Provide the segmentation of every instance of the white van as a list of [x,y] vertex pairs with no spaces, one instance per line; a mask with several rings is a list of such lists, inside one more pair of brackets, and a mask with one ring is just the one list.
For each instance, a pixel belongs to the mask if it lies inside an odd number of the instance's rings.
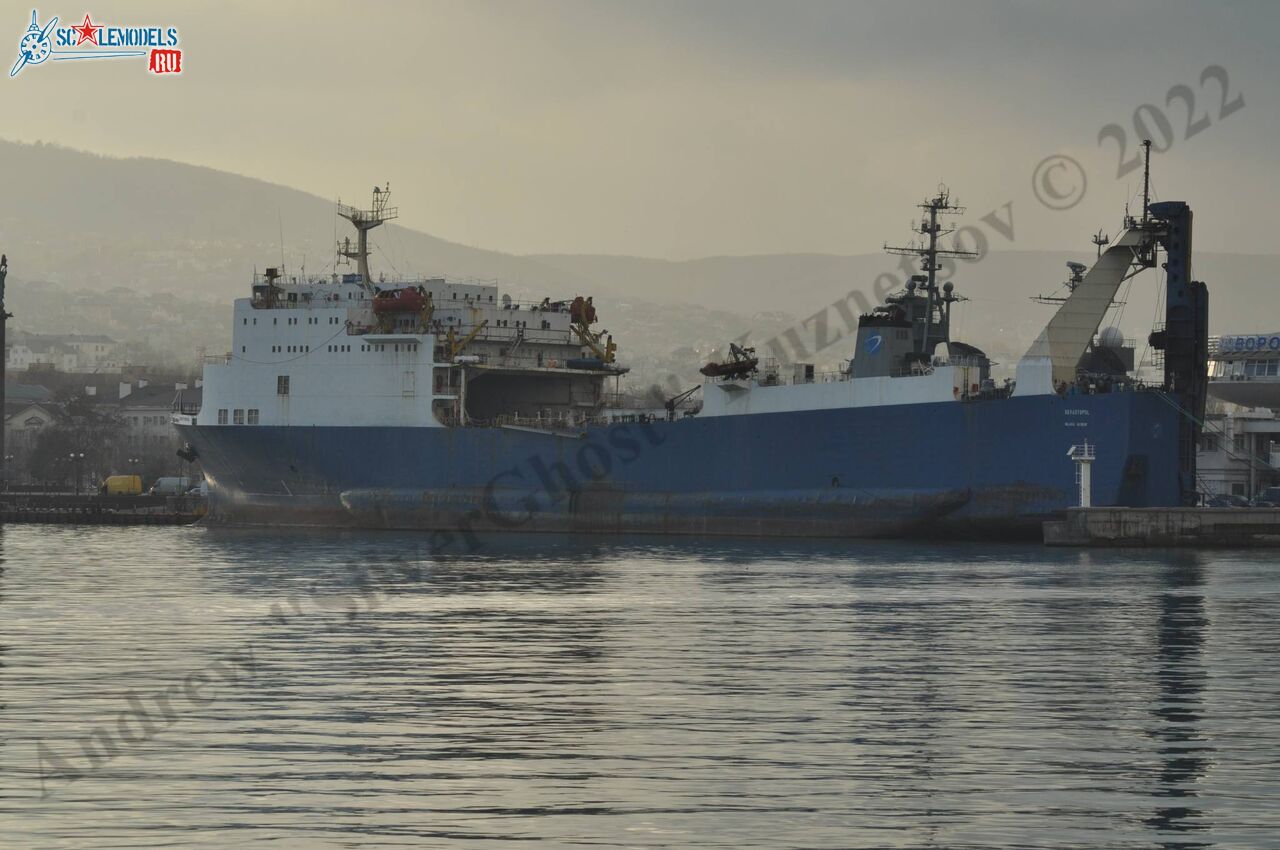
[[149,491],[149,495],[177,496],[184,494],[191,486],[190,479],[186,476],[159,477]]

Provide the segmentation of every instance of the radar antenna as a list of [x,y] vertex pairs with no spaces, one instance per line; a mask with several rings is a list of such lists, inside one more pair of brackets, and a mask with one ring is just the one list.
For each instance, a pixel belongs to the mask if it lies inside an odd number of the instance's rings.
[[[1067,299],[1083,281],[1089,267],[1081,263],[1068,260],[1066,264],[1070,273],[1069,278],[1061,285],[1067,289],[1067,295],[1047,294],[1036,295],[1031,297],[1032,301],[1043,304],[1060,304],[1066,301]],[[1102,248],[1110,243],[1110,237],[1100,230],[1090,238],[1097,249],[1097,257],[1100,258]],[[1112,306],[1124,306],[1126,301],[1113,299]]]
[[344,258],[356,260],[362,286],[368,287],[372,285],[368,262],[368,232],[387,221],[398,217],[398,208],[389,206],[390,192],[389,183],[384,187],[373,186],[371,209],[362,210],[338,203],[337,210],[339,216],[348,220],[357,229],[357,246],[352,248],[349,237],[337,245],[337,253]]

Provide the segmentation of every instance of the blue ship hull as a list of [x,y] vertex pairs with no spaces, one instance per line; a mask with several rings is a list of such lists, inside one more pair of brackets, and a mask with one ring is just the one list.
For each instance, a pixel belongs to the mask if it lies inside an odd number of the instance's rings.
[[678,421],[588,426],[572,433],[492,428],[179,426],[195,449],[211,484],[209,521],[233,524],[288,524],[431,530],[447,542],[491,530],[734,534],[846,537],[938,535],[987,537],[1038,533],[1040,522],[1077,503],[1076,470],[1067,450],[1086,440],[1096,446],[1092,493],[1094,505],[1170,506],[1179,504],[1179,415],[1171,401],[1149,391],[1097,395],[1037,396],[965,403],[942,403],[683,419]]

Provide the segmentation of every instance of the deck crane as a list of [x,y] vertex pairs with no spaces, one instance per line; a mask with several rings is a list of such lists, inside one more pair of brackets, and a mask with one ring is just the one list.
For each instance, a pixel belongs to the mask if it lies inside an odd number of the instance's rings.
[[455,332],[455,328],[450,327],[447,334],[446,339],[450,358],[457,356],[466,346],[472,342],[487,325],[489,320],[485,319],[476,325],[466,336],[459,340]]
[[696,385],[691,388],[680,393],[666,400],[664,404],[667,414],[668,421],[674,421],[676,417],[675,414],[677,406],[683,401],[702,388],[701,385]]

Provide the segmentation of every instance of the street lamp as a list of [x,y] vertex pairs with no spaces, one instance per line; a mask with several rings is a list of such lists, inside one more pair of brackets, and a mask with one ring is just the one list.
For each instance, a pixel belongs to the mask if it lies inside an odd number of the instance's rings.
[[75,486],[75,494],[80,495],[81,489],[82,467],[82,463],[85,457],[84,452],[73,452],[69,453],[69,459],[74,466]]
[[4,472],[3,477],[0,481],[0,486],[7,491],[13,462],[16,456],[12,454],[4,454]]

